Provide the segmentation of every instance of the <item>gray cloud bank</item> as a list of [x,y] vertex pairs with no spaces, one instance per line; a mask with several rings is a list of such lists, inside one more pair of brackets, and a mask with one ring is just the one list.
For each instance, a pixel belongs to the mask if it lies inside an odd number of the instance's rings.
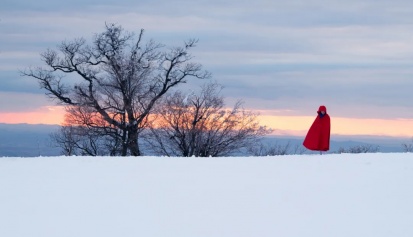
[[200,42],[194,53],[195,58],[214,74],[214,79],[225,86],[224,93],[230,102],[242,98],[248,108],[287,111],[280,115],[313,115],[317,106],[324,103],[335,116],[391,118],[413,118],[412,94],[413,82],[413,2],[397,0],[334,1],[312,0],[290,1],[169,1],[165,0],[145,1],[119,1],[115,4],[107,0],[83,2],[79,0],[63,2],[50,1],[13,1],[5,0],[0,11],[0,92],[27,92],[35,94],[41,93],[35,83],[19,78],[17,70],[33,65],[40,65],[39,53],[48,48],[53,48],[63,40],[84,37],[89,40],[103,29],[104,22],[118,23],[131,32],[146,28],[146,36],[169,45],[178,45],[184,40],[192,37],[199,38]]

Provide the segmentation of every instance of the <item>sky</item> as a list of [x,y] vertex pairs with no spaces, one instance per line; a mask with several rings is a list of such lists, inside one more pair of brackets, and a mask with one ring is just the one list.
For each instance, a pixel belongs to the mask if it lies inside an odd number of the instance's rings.
[[[0,10],[0,123],[60,123],[63,119],[64,110],[48,99],[33,78],[21,77],[19,70],[42,65],[39,54],[50,48],[55,48],[60,42],[80,37],[91,40],[94,34],[103,31],[105,22],[119,24],[132,33],[145,28],[145,37],[173,47],[192,37],[200,40],[193,52],[194,60],[200,63],[213,75],[212,79],[225,86],[223,93],[229,106],[239,99],[244,101],[244,107],[261,112],[260,122],[274,129],[275,133],[303,135],[311,124],[320,105],[325,105],[332,120],[332,133],[344,135],[413,136],[413,36],[413,2],[405,0],[351,0],[347,1],[301,0],[284,1],[274,0],[237,1],[233,0],[188,1],[184,0],[170,1],[166,0],[136,1],[120,0],[115,2],[106,0],[95,1],[3,0]],[[192,80],[194,86],[202,82]]]
[[238,237],[301,237],[305,236],[314,237],[409,237],[413,236],[413,227],[411,223],[413,216],[413,192],[412,188],[413,172],[413,153],[371,153],[367,154],[303,155],[268,157],[188,158],[164,157],[70,157],[0,158],[1,187],[0,198],[0,236],[15,237],[29,236],[34,237],[88,237],[92,236],[107,237],[119,236],[126,237],[146,236],[157,237],[209,237],[213,236]]

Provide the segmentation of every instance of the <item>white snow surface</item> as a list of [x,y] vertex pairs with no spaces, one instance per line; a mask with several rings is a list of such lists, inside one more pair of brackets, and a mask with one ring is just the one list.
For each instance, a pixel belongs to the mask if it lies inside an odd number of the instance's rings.
[[0,236],[9,237],[278,237],[413,237],[413,153],[374,153],[361,154],[303,155],[268,157],[178,158],[160,157],[49,157],[27,158],[0,158]]

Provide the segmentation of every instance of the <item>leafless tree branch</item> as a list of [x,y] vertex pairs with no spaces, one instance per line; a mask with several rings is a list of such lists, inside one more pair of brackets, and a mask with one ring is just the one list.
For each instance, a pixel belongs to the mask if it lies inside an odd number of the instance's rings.
[[[172,88],[184,82],[189,78],[197,78],[204,79],[210,77],[210,73],[202,70],[202,66],[192,61],[190,51],[196,44],[197,40],[188,40],[183,46],[166,50],[163,45],[151,40],[145,43],[143,39],[144,30],[140,31],[137,37],[132,33],[127,32],[120,26],[113,24],[105,24],[105,29],[102,33],[96,34],[91,44],[82,38],[62,42],[57,50],[47,50],[41,54],[41,59],[45,64],[45,68],[30,68],[22,71],[22,75],[34,78],[38,81],[41,88],[45,90],[48,96],[71,108],[77,107],[101,120],[109,127],[121,131],[121,155],[132,155],[137,156],[142,154],[138,143],[140,134],[147,126],[148,118],[157,102]],[[76,123],[71,125],[92,128],[85,124]],[[89,143],[89,147],[98,147],[95,143]]]

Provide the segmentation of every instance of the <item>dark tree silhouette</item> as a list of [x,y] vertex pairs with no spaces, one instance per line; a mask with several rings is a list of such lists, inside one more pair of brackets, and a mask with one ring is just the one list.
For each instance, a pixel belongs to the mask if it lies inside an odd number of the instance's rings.
[[92,156],[105,155],[109,155],[113,156],[122,154],[122,138],[123,132],[115,127],[107,123],[98,113],[88,110],[88,108],[76,106],[68,106],[66,109],[65,122],[63,126],[56,132],[51,135],[52,140],[56,146],[62,148],[62,154],[67,155],[87,155]]
[[[129,155],[138,156],[142,154],[138,142],[141,133],[146,125],[146,121],[158,100],[172,88],[184,82],[191,77],[203,79],[211,75],[202,69],[200,64],[192,62],[192,57],[189,51],[196,45],[197,41],[192,39],[184,43],[184,47],[176,47],[164,50],[164,46],[151,40],[144,44],[143,37],[143,29],[137,36],[127,32],[120,26],[112,24],[107,24],[103,32],[95,35],[93,41],[90,45],[83,38],[62,42],[57,51],[50,49],[40,55],[47,67],[31,68],[24,70],[21,74],[37,79],[41,87],[46,90],[46,94],[61,104],[68,106],[74,110],[90,113],[91,116],[95,116],[104,123],[104,128],[110,128],[117,131],[115,137],[119,139],[120,149],[120,155]],[[98,126],[90,126],[81,123],[73,124],[96,130]],[[99,129],[100,133],[105,129]]]
[[242,108],[242,104],[239,100],[232,109],[225,109],[224,99],[220,94],[221,86],[215,83],[211,83],[203,86],[199,96],[193,93],[186,95],[182,92],[178,91],[171,95],[166,97],[162,104],[157,111],[156,126],[151,128],[151,133],[147,141],[152,149],[158,154],[170,156],[183,156],[212,157],[228,155],[247,147],[256,143],[259,138],[269,132],[267,128],[259,125],[257,121],[257,115]]

